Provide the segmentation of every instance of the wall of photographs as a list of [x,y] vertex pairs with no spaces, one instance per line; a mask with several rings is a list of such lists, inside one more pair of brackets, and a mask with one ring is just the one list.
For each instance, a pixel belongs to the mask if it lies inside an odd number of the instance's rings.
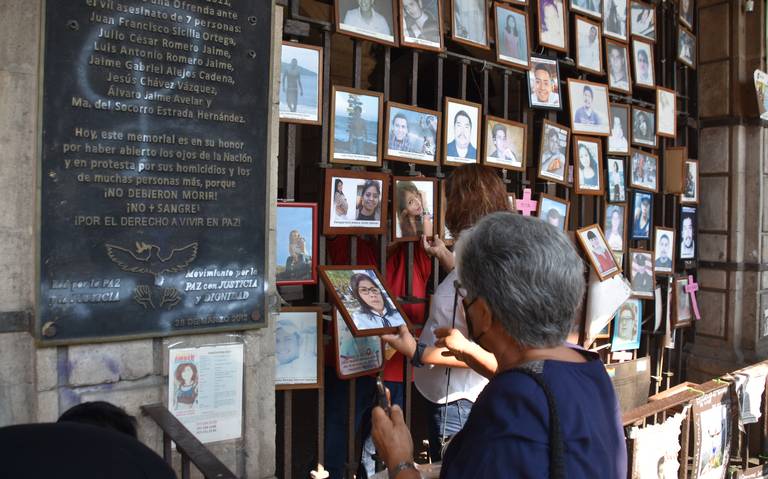
[[[696,131],[689,119],[697,117],[694,1],[648,2],[629,0],[379,0],[369,3],[356,0],[286,0],[280,95],[280,150],[277,277],[280,294],[290,306],[321,317],[316,326],[292,327],[305,364],[319,364],[325,348],[326,365],[303,382],[290,374],[278,393],[278,432],[284,451],[277,462],[280,477],[303,476],[317,465],[303,459],[315,447],[319,458],[326,457],[328,374],[347,379],[343,407],[351,419],[366,372],[383,370],[382,344],[371,336],[361,336],[345,293],[333,285],[367,273],[372,288],[380,289],[416,326],[423,319],[428,297],[444,274],[435,259],[425,261],[418,239],[422,232],[451,237],[442,220],[445,211],[443,181],[454,167],[475,162],[495,168],[506,184],[513,209],[551,222],[569,234],[583,253],[591,274],[607,300],[623,288],[610,284],[624,276],[630,283],[628,294],[599,325],[583,310],[578,339],[612,364],[649,357],[649,393],[659,393],[685,380],[684,349],[695,325],[696,239],[698,185]],[[354,470],[360,439],[350,419],[345,441],[348,473]],[[411,422],[413,393],[405,386],[405,413],[418,439],[418,424]],[[416,197],[422,209],[410,212],[407,205]],[[410,384],[412,369],[402,367],[405,384]],[[323,334],[324,346],[306,347]],[[360,344],[343,346],[343,339],[356,338]],[[342,348],[370,354],[337,354]],[[347,268],[328,270],[323,265]]]

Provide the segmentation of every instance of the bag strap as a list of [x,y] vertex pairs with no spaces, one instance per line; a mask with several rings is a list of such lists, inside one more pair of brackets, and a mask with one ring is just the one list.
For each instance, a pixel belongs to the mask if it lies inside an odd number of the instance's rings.
[[523,367],[518,367],[513,370],[526,375],[539,385],[543,391],[547,400],[549,412],[549,428],[550,460],[549,462],[551,479],[565,479],[564,454],[564,447],[559,418],[553,393],[550,388],[544,380],[542,374],[531,369]]

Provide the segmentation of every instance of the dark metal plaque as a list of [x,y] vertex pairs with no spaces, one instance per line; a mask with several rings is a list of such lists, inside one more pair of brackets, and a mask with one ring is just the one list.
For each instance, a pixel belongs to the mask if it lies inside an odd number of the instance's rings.
[[37,297],[36,331],[41,344],[56,344],[251,328],[266,325],[265,299],[268,135],[272,0],[46,0],[42,133],[39,289]]

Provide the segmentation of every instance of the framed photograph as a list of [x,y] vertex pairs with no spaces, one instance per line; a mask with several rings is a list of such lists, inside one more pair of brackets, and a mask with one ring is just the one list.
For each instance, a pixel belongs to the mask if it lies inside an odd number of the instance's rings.
[[333,314],[333,326],[336,355],[336,366],[338,378],[346,380],[383,371],[384,366],[384,344],[380,337],[375,336],[359,337],[353,336],[345,321],[340,319],[337,311],[334,307]]
[[689,294],[685,289],[688,284],[688,280],[687,276],[675,276],[673,283],[673,303],[672,328],[679,328],[690,327],[693,323],[693,314]]
[[589,15],[599,19],[603,18],[602,17],[602,0],[570,0],[570,11]]
[[629,155],[629,127],[630,123],[629,118],[629,106],[616,104],[610,104],[611,128],[611,133],[608,139],[608,154],[621,155]]
[[684,190],[684,177],[686,173],[684,162],[688,159],[687,147],[682,146],[678,147],[665,147],[664,152],[664,192],[674,194],[682,194]]
[[683,28],[678,28],[678,36],[677,59],[684,64],[691,68],[696,69],[696,40],[694,35],[690,32]]
[[653,252],[644,250],[634,249],[629,249],[629,277],[633,296],[649,299],[654,299],[654,285],[655,287],[653,264]]
[[658,193],[658,156],[638,150],[632,149],[631,164],[630,187]]
[[489,14],[487,2],[484,0],[450,0],[451,4],[452,19],[451,39],[456,42],[475,47],[485,49],[489,49]]
[[439,161],[437,154],[441,129],[441,117],[439,112],[392,102],[388,102],[386,112],[385,135],[387,143],[384,149],[384,157],[389,160],[430,165],[437,165]]
[[603,34],[607,37],[626,42],[628,39],[628,24],[627,19],[628,9],[627,0],[603,0]]
[[281,75],[279,98],[279,120],[285,122],[311,124],[317,125],[321,124],[322,84],[322,74],[323,56],[321,47],[283,41],[281,52]]
[[380,234],[386,231],[388,179],[388,175],[381,173],[328,169],[325,174],[325,193],[323,234],[327,235],[346,234]]
[[654,231],[654,269],[656,275],[666,275],[668,276],[673,274],[674,262],[675,232],[672,228],[656,227]]
[[543,109],[562,110],[559,69],[557,59],[544,57],[530,56],[531,66],[528,72],[529,99],[530,108]]
[[632,193],[632,218],[631,239],[636,240],[649,240],[652,226],[653,200],[653,194],[648,192],[634,190]]
[[619,309],[614,317],[613,334],[611,345],[611,352],[639,349],[640,345],[641,327],[642,319],[642,301],[637,299],[628,299]]
[[597,274],[598,278],[602,281],[620,273],[620,268],[608,246],[604,235],[599,225],[595,224],[577,230],[577,236],[582,247],[587,255],[592,266]]
[[538,0],[538,14],[537,16],[539,45],[563,52],[567,52],[567,36],[566,9],[563,0]]
[[624,93],[631,94],[632,90],[630,71],[629,50],[626,44],[620,43],[606,38],[606,53],[608,68],[608,81],[609,89]]
[[627,213],[626,205],[622,204],[605,204],[604,229],[607,243],[610,249],[615,252],[625,252],[626,223]]
[[697,241],[697,208],[690,206],[680,206],[680,220],[679,235],[680,239],[679,256],[680,260],[695,260],[697,251],[696,247]]
[[676,138],[676,119],[677,115],[676,108],[676,95],[675,91],[661,87],[657,87],[656,92],[656,133],[660,136],[672,138]]
[[394,296],[388,291],[381,276],[375,266],[320,266],[320,272],[323,282],[330,294],[333,302],[346,322],[354,337],[396,333],[399,326],[405,324],[410,327],[405,314],[400,307],[394,300]]
[[653,148],[657,148],[657,143],[655,123],[655,116],[653,111],[637,107],[632,107],[632,144],[642,146]]
[[539,161],[538,176],[543,179],[569,186],[567,175],[570,129],[556,123],[551,122],[547,120],[543,120],[542,125],[542,130]]
[[399,6],[401,22],[400,27],[400,45],[435,51],[444,51],[443,29],[442,0],[399,0]]
[[[441,239],[445,244],[449,246],[453,245],[455,239],[452,233],[446,225],[445,216],[447,207],[446,194],[446,184],[444,179],[440,184],[439,225],[438,231]],[[512,202],[511,211],[514,211],[514,195],[512,195]]]
[[653,51],[653,44],[647,41],[633,38],[632,43],[635,85],[647,88],[655,88],[654,60]]
[[[576,16],[575,21],[577,54],[576,59],[577,68],[587,72],[602,75],[604,72],[602,62],[602,37],[600,24],[580,16]],[[584,1],[589,2],[592,0],[585,0]]]
[[393,177],[392,217],[392,241],[420,241],[423,234],[430,238],[434,235],[434,227],[437,192],[437,184],[435,179],[418,177]]
[[527,125],[520,123],[487,115],[485,125],[485,135],[483,161],[486,165],[510,170],[525,171]]
[[656,13],[654,4],[633,0],[630,3],[630,26],[631,34],[652,41],[656,41]]
[[562,231],[566,231],[568,223],[570,206],[570,202],[564,199],[542,193],[539,197],[537,216],[542,220],[554,226]]
[[510,8],[501,3],[494,6],[495,11],[496,25],[496,53],[497,61],[510,66],[527,70],[530,66],[529,58],[530,54],[530,38],[528,30],[528,20],[527,13],[516,9]]
[[576,193],[584,195],[603,195],[603,190],[602,143],[600,139],[580,136],[574,136],[573,141],[573,149],[575,157],[574,164],[574,184]]
[[332,140],[330,144],[330,158],[332,163],[338,163],[371,166],[381,166],[380,148],[381,142],[381,130],[380,119],[383,115],[383,97],[381,93],[336,86],[332,87],[331,123]]
[[443,164],[458,166],[470,163],[478,163],[478,150],[480,143],[480,120],[482,116],[482,105],[448,97],[445,97],[444,106],[444,129]]
[[277,390],[296,389],[312,389],[321,388],[323,383],[323,367],[321,362],[323,357],[323,324],[321,308],[317,307],[282,307],[275,325],[275,359],[276,371],[275,382]]
[[627,200],[624,160],[623,158],[613,158],[609,157],[607,160],[608,180],[608,197],[610,202],[626,202]]
[[515,193],[509,193],[507,194],[508,202],[508,209],[513,212],[517,211],[515,207],[516,203],[516,197]]
[[608,91],[606,85],[568,78],[567,82],[568,88],[571,117],[571,127],[574,134],[584,134],[598,136],[610,136]]
[[379,0],[375,1],[355,0],[335,0],[335,17],[337,31],[344,34],[396,47],[395,20],[396,16],[394,0]]
[[679,0],[679,18],[680,22],[690,29],[693,29],[693,13],[694,9],[693,4],[693,0]]
[[611,336],[611,332],[610,325],[611,327],[611,322],[609,321],[605,326],[595,337],[595,339],[609,339]]
[[721,388],[698,397],[692,401],[692,411],[694,430],[694,454],[691,478],[696,479],[724,478],[728,474],[733,432],[732,427],[733,407],[740,407],[732,404],[730,388],[726,385]]
[[684,186],[680,201],[681,204],[698,204],[699,200],[698,169],[698,162],[693,160],[686,160],[684,163],[684,175],[683,182]]
[[315,284],[317,280],[316,268],[317,264],[317,203],[305,203],[279,202],[277,206],[276,245],[276,286],[296,284]]

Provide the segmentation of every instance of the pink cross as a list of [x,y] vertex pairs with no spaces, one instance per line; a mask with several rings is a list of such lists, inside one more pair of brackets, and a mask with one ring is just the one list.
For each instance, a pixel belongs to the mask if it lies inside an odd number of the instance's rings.
[[537,202],[531,200],[531,195],[532,193],[530,188],[525,188],[523,194],[523,198],[516,200],[516,210],[521,211],[524,216],[530,216],[532,212],[537,209]]
[[699,289],[699,285],[695,281],[693,276],[689,274],[688,279],[688,285],[685,286],[685,292],[689,294],[693,308],[696,320],[700,320],[701,319],[696,297],[696,293]]

